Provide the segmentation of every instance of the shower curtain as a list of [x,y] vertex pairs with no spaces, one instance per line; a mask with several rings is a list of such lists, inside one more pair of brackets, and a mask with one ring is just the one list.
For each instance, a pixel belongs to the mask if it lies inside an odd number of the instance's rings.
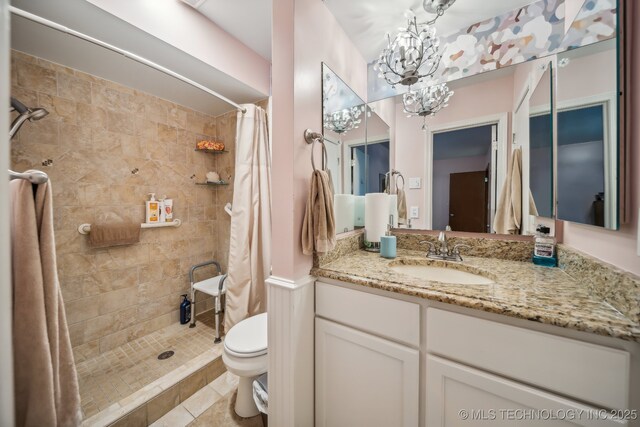
[[271,273],[271,159],[266,113],[263,109],[252,104],[245,104],[246,113],[238,112],[236,134],[236,155],[230,238],[229,257],[225,314],[225,330],[229,331],[232,326],[245,318],[266,311],[266,300],[265,281]]
[[77,378],[61,292],[57,275],[55,242],[54,237],[51,192],[50,184],[46,183],[36,187],[26,180],[11,181],[11,234],[13,301],[13,337],[16,426],[78,426],[81,421],[80,398]]

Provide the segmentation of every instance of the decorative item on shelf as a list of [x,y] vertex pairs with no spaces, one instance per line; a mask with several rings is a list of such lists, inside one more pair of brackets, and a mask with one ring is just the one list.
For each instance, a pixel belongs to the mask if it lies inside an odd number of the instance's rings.
[[211,171],[206,174],[206,178],[207,182],[216,182],[221,180],[220,176],[217,172],[213,171]]
[[426,118],[434,115],[443,108],[446,107],[449,100],[454,92],[449,89],[446,83],[442,83],[424,87],[418,90],[410,90],[404,94],[402,99],[404,112],[408,113],[408,117],[415,116],[419,116],[423,117],[423,123],[422,130],[427,130],[426,122]]
[[363,111],[364,106],[354,106],[356,107],[347,108],[330,113],[324,113],[324,128],[339,134],[340,135],[358,127],[362,120],[360,117]]
[[219,152],[224,152],[225,144],[219,141],[202,140],[196,143],[196,150],[200,151]]

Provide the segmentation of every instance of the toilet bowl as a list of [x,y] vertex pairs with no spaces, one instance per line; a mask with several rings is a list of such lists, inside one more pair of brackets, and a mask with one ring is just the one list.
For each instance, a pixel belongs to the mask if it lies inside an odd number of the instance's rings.
[[231,328],[224,338],[223,361],[228,371],[238,376],[239,381],[235,406],[235,413],[241,417],[251,417],[260,414],[253,399],[252,383],[255,378],[267,371],[267,312],[243,320]]

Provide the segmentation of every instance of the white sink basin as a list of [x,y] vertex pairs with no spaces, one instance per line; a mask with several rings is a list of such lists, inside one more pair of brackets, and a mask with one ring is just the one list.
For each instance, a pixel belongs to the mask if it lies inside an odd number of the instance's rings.
[[399,273],[426,280],[449,284],[472,285],[485,285],[494,284],[494,281],[483,276],[471,273],[450,268],[424,265],[397,265],[390,268]]

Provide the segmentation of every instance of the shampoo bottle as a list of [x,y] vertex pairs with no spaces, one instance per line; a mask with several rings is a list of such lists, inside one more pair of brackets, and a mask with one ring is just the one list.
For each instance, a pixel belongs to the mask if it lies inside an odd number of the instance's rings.
[[188,294],[182,294],[183,300],[180,305],[180,324],[184,324],[188,323],[191,319],[191,303],[188,298]]
[[159,199],[159,222],[162,223],[166,222],[165,205],[165,203],[166,195]]
[[155,193],[149,193],[150,200],[146,202],[146,224],[157,224],[159,221],[159,217],[160,213],[159,208],[159,202],[155,198]]
[[165,197],[164,202],[164,211],[165,221],[168,222],[172,222],[173,220],[173,200],[171,199],[166,198],[166,196],[163,197]]

